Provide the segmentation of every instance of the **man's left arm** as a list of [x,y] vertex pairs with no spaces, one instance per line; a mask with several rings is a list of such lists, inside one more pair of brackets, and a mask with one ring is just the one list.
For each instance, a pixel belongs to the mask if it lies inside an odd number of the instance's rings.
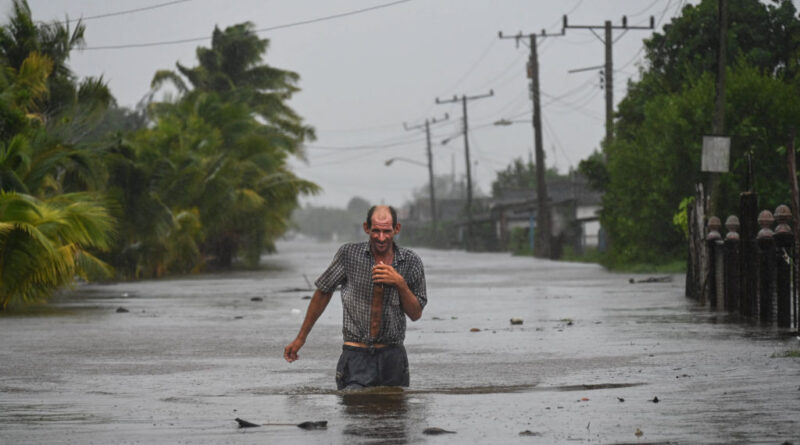
[[381,263],[373,267],[373,281],[379,283],[389,284],[394,286],[398,291],[400,299],[400,304],[403,310],[413,322],[417,320],[422,316],[423,307],[417,295],[415,295],[402,275],[395,270],[391,265]]

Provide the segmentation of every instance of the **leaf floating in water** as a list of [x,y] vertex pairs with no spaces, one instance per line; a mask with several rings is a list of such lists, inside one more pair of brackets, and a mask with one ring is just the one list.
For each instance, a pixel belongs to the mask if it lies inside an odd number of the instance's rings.
[[237,417],[235,420],[238,423],[240,428],[260,427],[262,425],[255,424]]
[[534,432],[529,430],[526,430],[519,433],[519,436],[541,436],[542,434],[538,432]]
[[423,430],[423,434],[430,435],[452,434],[454,434],[457,432],[453,431],[445,430],[441,428],[435,427],[430,427]]
[[327,421],[306,421],[297,425],[299,428],[304,429],[310,430],[315,429],[326,429],[327,427]]

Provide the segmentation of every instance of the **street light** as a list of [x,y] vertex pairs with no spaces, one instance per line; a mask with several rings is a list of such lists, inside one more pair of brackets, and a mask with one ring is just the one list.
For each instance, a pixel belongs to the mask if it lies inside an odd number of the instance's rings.
[[385,162],[385,166],[389,166],[395,161],[401,161],[418,165],[428,168],[428,164],[410,159],[402,157],[394,157],[389,159],[388,158]]

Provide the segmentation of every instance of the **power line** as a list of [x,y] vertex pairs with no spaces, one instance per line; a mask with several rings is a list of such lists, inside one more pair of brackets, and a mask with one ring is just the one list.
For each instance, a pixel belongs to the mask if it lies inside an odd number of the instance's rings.
[[191,0],[174,0],[149,6],[126,10],[107,13],[99,14],[91,16],[74,19],[69,19],[62,21],[54,21],[57,23],[61,23],[68,24],[81,21],[85,21],[104,18],[129,14],[151,10],[186,2],[193,1]]
[[[413,0],[398,0],[396,1],[371,7],[306,20],[254,30],[253,33],[260,33],[315,23],[340,18],[359,14],[379,9],[385,8],[412,1]],[[130,44],[110,45],[87,47],[82,49],[87,50],[127,49],[171,45],[211,40],[210,36],[200,37],[162,41]]]

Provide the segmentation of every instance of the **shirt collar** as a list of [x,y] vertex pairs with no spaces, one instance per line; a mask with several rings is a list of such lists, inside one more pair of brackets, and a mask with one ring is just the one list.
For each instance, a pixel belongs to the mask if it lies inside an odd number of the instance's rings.
[[[406,249],[399,247],[395,241],[393,241],[393,248],[395,261],[398,263],[406,260]],[[371,256],[372,254],[369,247],[369,241],[364,243],[363,251],[364,255]]]

